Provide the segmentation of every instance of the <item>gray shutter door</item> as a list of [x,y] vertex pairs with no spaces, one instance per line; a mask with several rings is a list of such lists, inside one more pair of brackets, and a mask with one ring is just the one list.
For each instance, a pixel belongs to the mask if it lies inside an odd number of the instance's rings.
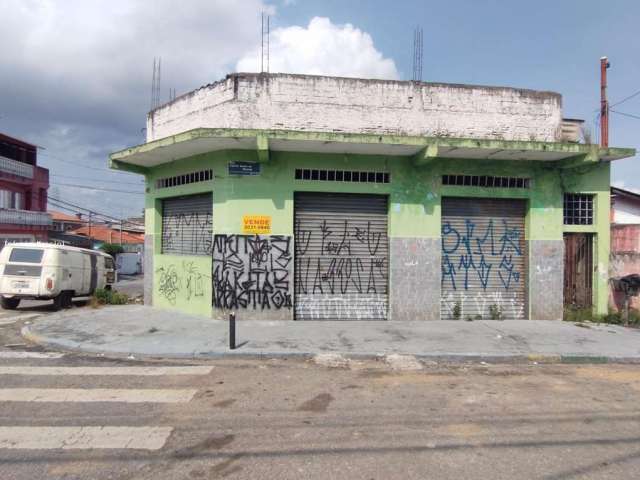
[[441,319],[489,319],[499,317],[503,319],[523,319],[528,317],[527,294],[527,252],[525,234],[526,201],[509,199],[442,198],[442,226]]
[[387,197],[378,195],[317,193],[300,193],[295,195],[295,291],[294,310],[296,320],[386,320],[388,307],[388,268]]
[[162,254],[191,255],[210,255],[212,247],[212,194],[200,194],[166,199],[162,200]]

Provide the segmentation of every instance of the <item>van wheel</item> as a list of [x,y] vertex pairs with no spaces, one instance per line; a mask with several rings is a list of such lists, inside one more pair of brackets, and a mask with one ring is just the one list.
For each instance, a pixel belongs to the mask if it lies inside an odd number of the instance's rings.
[[12,310],[14,310],[19,306],[20,300],[19,298],[11,298],[1,297],[0,302],[1,305],[3,309]]
[[68,291],[64,291],[54,298],[53,307],[55,311],[65,308],[63,309],[72,308],[72,293]]
[[53,300],[53,307],[54,311],[58,311],[63,308],[63,298],[65,293],[63,292],[62,292],[56,296]]
[[69,291],[68,292],[64,292],[63,303],[63,308],[68,309],[73,307],[73,301],[72,303],[73,296],[73,292]]

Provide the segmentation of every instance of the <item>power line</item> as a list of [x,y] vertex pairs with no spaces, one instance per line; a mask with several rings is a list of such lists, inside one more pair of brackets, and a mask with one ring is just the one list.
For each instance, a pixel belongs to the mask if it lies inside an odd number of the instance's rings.
[[632,114],[621,112],[614,110],[611,109],[610,111],[617,114],[628,117],[640,120],[640,116]]
[[56,174],[52,174],[51,177],[58,177],[72,179],[88,181],[94,181],[108,183],[124,184],[129,185],[143,186],[145,182],[124,182],[116,180],[110,180],[92,179],[88,179],[84,177],[71,176]]
[[119,219],[110,215],[101,213],[94,210],[91,210],[80,206],[73,203],[50,196],[48,196],[48,201],[51,201],[53,203],[57,203],[75,208],[76,209],[83,210],[87,212],[91,212],[98,215],[114,220],[119,220]]
[[639,95],[640,95],[640,89],[632,94],[617,102],[609,105],[612,107],[618,105],[627,101]]
[[123,190],[114,189],[110,189],[84,185],[52,182],[49,184],[53,185],[71,187],[91,190],[98,191],[118,193],[131,194],[140,195],[145,192],[139,192]]
[[142,224],[121,219],[93,210],[85,208],[63,200],[57,199],[54,197],[48,197],[48,201],[55,206],[69,211],[78,212],[88,212],[97,217],[101,217],[110,221],[118,222],[122,221],[129,224],[138,226],[142,226]]
[[66,163],[86,169],[103,171],[116,174],[116,173],[121,174],[127,174],[131,175],[135,173],[133,173],[98,167],[85,165],[83,164],[67,160],[53,155],[47,152],[41,152],[40,154],[50,158],[54,160]]

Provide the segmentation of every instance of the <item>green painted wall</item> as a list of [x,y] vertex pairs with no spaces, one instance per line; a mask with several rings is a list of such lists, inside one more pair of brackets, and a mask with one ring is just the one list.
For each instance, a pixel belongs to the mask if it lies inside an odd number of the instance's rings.
[[[608,210],[609,206],[609,163],[601,163],[579,169],[560,170],[553,163],[525,161],[492,161],[449,159],[436,159],[422,166],[414,166],[411,158],[399,157],[281,152],[270,152],[270,162],[262,164],[262,174],[254,177],[227,176],[227,164],[229,160],[256,161],[258,155],[252,151],[223,151],[201,155],[151,169],[147,175],[147,232],[154,232],[154,250],[160,253],[160,198],[213,191],[213,233],[241,233],[242,216],[247,214],[272,216],[272,234],[293,235],[293,194],[297,191],[372,193],[389,195],[389,236],[440,238],[440,204],[442,196],[521,198],[528,200],[529,210],[526,221],[528,240],[561,240],[565,231],[588,231],[596,234],[596,249],[594,257],[597,273],[594,279],[594,302],[597,312],[604,313],[607,307],[607,283],[609,236]],[[185,291],[179,292],[173,304],[157,293],[160,287],[158,271],[171,265],[182,268],[182,261],[196,262],[199,271],[211,275],[211,259],[206,257],[177,257],[155,254],[154,303],[158,306],[178,309],[197,314],[211,315],[211,291],[195,300]],[[383,170],[391,173],[391,184],[365,184],[294,180],[294,168],[320,168],[354,170]],[[441,186],[442,174],[490,175],[528,177],[532,179],[531,189],[486,189],[475,187]],[[590,227],[563,227],[563,191],[596,194],[596,222]],[[213,168],[215,181],[155,190],[155,179],[199,170]]]

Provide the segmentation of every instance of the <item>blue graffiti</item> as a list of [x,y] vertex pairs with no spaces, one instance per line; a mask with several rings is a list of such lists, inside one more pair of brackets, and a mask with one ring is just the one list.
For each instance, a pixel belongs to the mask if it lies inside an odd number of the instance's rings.
[[[442,253],[443,251],[441,285],[456,290],[459,285],[466,290],[470,287],[470,276],[476,275],[483,289],[492,288],[491,281],[496,282],[499,278],[499,284],[495,287],[501,287],[508,291],[515,283],[519,283],[521,274],[513,259],[523,254],[522,244],[523,234],[521,227],[510,226],[504,218],[501,222],[490,219],[484,228],[470,219],[465,219],[462,233],[448,221],[443,222],[442,229]],[[491,277],[490,273],[495,266],[498,276]]]
[[445,278],[448,277],[451,282],[451,287],[456,291],[455,275],[456,277],[456,269],[454,265],[450,260],[448,255],[445,254],[442,261],[442,283],[444,286]]
[[520,278],[520,272],[514,271],[515,267],[512,260],[512,255],[504,255],[499,266],[498,274],[505,289],[508,291],[511,285],[511,281],[519,282]]

